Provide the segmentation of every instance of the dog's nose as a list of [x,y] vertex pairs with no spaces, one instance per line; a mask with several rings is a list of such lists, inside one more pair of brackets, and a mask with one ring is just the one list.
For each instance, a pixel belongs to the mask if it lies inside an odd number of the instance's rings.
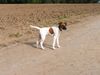
[[67,30],[66,26],[64,29],[65,30]]

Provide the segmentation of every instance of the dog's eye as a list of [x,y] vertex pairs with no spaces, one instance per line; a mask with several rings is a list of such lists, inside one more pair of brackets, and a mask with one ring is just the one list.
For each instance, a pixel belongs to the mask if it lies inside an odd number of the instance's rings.
[[62,29],[66,30],[67,29],[66,26],[65,27],[63,24]]

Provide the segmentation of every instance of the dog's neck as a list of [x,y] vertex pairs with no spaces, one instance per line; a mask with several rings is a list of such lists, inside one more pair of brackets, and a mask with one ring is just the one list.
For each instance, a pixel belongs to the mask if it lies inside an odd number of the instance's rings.
[[62,31],[61,27],[58,25],[59,31]]

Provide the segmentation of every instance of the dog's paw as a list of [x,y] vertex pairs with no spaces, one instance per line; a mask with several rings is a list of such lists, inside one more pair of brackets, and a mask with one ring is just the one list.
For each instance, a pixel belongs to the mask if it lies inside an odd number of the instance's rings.
[[62,46],[57,46],[57,48],[60,48]]
[[41,48],[43,50],[46,48],[43,48],[45,47]]
[[57,48],[54,47],[51,49],[55,50]]

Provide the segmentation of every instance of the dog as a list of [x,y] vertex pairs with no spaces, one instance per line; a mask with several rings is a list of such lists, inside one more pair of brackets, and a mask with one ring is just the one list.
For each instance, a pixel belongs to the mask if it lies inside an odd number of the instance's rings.
[[59,42],[60,32],[63,30],[67,30],[67,23],[65,22],[60,22],[55,26],[49,27],[45,27],[41,28],[36,26],[30,25],[31,28],[35,28],[35,29],[39,30],[39,37],[37,43],[37,47],[41,46],[40,47],[41,49],[45,49],[43,45],[45,39],[47,34],[49,34],[53,35],[53,40],[52,49],[56,49],[55,46],[56,43],[57,45],[57,47],[60,48]]

